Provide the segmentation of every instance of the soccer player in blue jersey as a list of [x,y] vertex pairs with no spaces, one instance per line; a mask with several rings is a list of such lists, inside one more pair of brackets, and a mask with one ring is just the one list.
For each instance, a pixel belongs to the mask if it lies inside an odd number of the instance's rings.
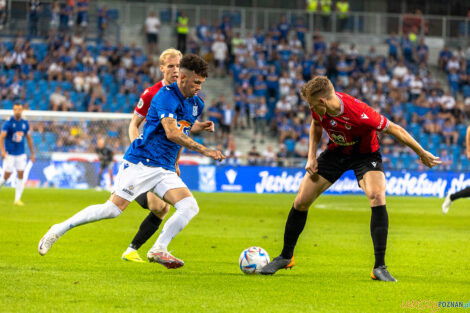
[[109,200],[103,204],[89,206],[62,223],[53,225],[39,242],[38,250],[41,255],[45,255],[56,241],[71,228],[84,224],[104,219],[117,217],[136,197],[144,192],[151,190],[168,203],[174,206],[176,211],[167,221],[157,241],[147,255],[150,261],[159,263],[168,268],[178,268],[184,265],[183,261],[176,258],[167,251],[167,247],[170,242],[188,223],[199,211],[198,204],[185,184],[175,172],[175,163],[179,149],[182,146],[200,153],[215,160],[221,160],[226,157],[219,151],[210,149],[192,140],[188,135],[190,130],[194,133],[204,130],[203,123],[196,123],[196,119],[202,112],[204,103],[197,95],[208,75],[208,65],[203,59],[196,55],[190,54],[183,57],[180,64],[180,74],[177,82],[163,88],[159,92],[152,100],[142,135],[133,141],[126,153],[115,180],[112,194]]
[[26,120],[22,119],[23,106],[20,102],[13,105],[13,115],[9,120],[4,123],[0,137],[0,147],[3,164],[4,175],[0,179],[0,188],[8,180],[15,168],[17,172],[17,181],[15,193],[15,198],[14,205],[24,206],[21,198],[24,186],[23,181],[23,176],[27,163],[27,157],[25,153],[25,139],[26,137],[31,156],[31,161],[34,162],[35,158],[32,139],[29,133],[29,124]]

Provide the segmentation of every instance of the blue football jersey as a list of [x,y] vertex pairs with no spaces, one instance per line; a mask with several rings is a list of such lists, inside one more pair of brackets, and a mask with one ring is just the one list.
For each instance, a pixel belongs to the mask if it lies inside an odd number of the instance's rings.
[[6,132],[5,144],[5,148],[8,154],[13,155],[20,155],[25,153],[25,137],[29,131],[29,124],[25,119],[16,120],[13,116],[9,120],[4,123],[2,130]]
[[175,119],[180,130],[188,136],[192,126],[202,112],[204,107],[204,103],[201,98],[195,96],[185,99],[175,82],[168,86],[164,86],[153,98],[147,116],[147,120],[144,126],[143,135],[134,140],[123,158],[135,164],[141,162],[147,166],[161,167],[175,172],[175,164],[178,152],[181,146],[167,139],[165,131],[160,120],[166,117],[170,117]]

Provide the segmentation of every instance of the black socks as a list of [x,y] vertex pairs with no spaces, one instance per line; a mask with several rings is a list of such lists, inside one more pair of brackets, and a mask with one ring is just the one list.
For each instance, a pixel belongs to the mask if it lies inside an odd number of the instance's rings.
[[287,259],[291,259],[293,255],[294,249],[297,242],[298,238],[303,230],[306,222],[308,211],[299,211],[292,207],[287,220],[285,228],[284,239],[284,246],[281,254],[283,258]]
[[156,232],[160,225],[162,221],[161,219],[156,216],[151,212],[149,214],[141,224],[139,230],[132,241],[130,245],[130,247],[137,250]]
[[372,239],[374,248],[375,262],[374,269],[382,265],[386,265],[384,260],[387,242],[388,228],[389,221],[388,220],[388,216],[386,208],[386,205],[371,207],[372,211],[370,229]]
[[452,201],[454,201],[460,198],[465,198],[470,197],[470,187],[468,187],[460,191],[450,195],[451,202]]

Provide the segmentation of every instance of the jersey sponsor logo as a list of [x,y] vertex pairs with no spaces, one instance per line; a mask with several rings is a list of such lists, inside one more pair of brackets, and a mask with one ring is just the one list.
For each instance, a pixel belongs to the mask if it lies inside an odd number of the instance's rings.
[[362,113],[360,118],[363,119],[369,119],[369,117],[364,113]]
[[177,123],[177,124],[180,131],[185,134],[189,136],[189,133],[191,128],[191,124],[189,122],[182,120]]
[[17,131],[13,134],[12,139],[12,141],[18,143],[22,142],[22,141],[24,137],[24,132],[22,131]]
[[383,123],[384,125],[385,117],[383,116],[381,116],[381,118],[379,126],[377,128],[378,130],[382,129]]
[[131,191],[125,188],[123,188],[122,191],[130,195],[130,196],[134,196],[134,193]]
[[371,162],[372,166],[375,168],[377,164],[377,162]]
[[337,125],[336,121],[334,120],[330,120],[330,124],[334,127],[338,126]]
[[349,146],[353,145],[357,143],[356,141],[348,142],[347,143],[346,137],[343,133],[335,131],[330,129],[330,130],[327,132],[331,140],[338,145],[343,146]]
[[143,99],[141,98],[140,98],[138,103],[137,106],[139,109],[143,107],[144,103]]
[[128,163],[124,163],[123,169],[125,170],[126,169],[130,166],[129,165]]
[[198,114],[198,107],[199,106],[195,105],[193,107],[193,114],[192,112],[193,116],[197,116]]

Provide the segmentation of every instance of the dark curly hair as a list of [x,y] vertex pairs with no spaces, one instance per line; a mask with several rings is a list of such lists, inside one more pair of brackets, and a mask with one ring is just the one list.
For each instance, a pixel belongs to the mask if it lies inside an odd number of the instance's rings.
[[187,54],[181,59],[180,68],[192,71],[198,75],[203,77],[206,78],[208,77],[208,63],[203,59],[199,56],[194,54]]

